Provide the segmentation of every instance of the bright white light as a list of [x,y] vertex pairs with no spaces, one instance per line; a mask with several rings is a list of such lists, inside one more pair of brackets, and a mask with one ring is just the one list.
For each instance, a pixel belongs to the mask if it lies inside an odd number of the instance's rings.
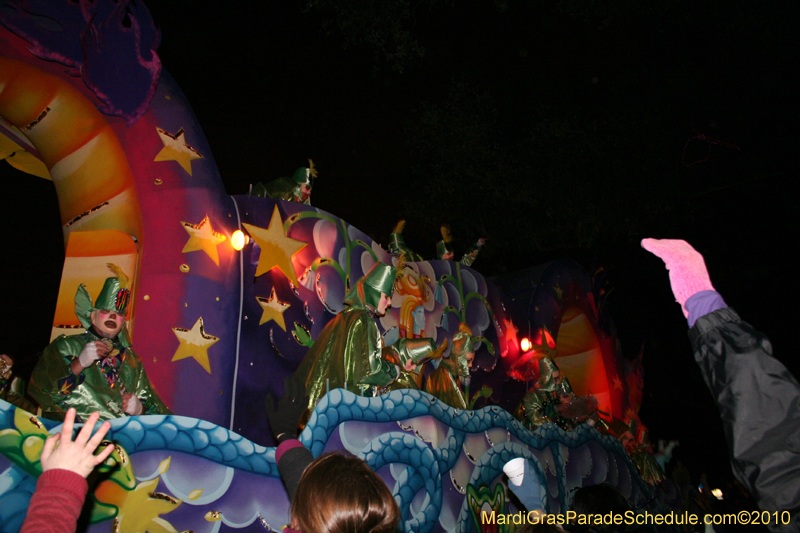
[[523,352],[526,352],[530,350],[532,346],[531,341],[526,337],[522,339],[520,343],[520,347]]
[[712,495],[715,497],[719,500],[723,500],[723,493],[721,489],[717,488],[711,490]]
[[248,239],[241,230],[236,230],[231,237],[231,244],[234,249],[238,251],[243,249],[244,245],[246,244]]

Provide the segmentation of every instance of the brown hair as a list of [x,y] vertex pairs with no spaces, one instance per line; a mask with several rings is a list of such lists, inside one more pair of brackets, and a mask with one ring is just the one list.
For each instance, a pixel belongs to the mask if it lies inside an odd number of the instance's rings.
[[337,454],[328,454],[317,459],[306,468],[301,477],[293,500],[291,512],[295,528],[305,533],[392,533],[397,530],[400,519],[399,508],[386,484],[364,461],[356,457]]

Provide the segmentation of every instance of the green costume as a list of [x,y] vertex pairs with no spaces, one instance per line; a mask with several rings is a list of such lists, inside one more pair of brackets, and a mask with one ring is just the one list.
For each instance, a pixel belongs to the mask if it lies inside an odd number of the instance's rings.
[[401,368],[383,358],[383,354],[392,354],[401,365],[410,359],[419,362],[436,348],[431,339],[400,339],[396,345],[385,348],[375,318],[381,293],[391,296],[396,274],[394,267],[378,262],[365,276],[358,280],[345,299],[346,308],[328,323],[309,349],[295,374],[305,385],[309,401],[309,408],[313,409],[320,398],[326,394],[327,389],[345,388],[357,394],[374,394],[391,384],[401,376]]
[[[393,256],[398,256],[403,255],[407,261],[420,262],[426,260],[407,246],[402,233],[405,225],[405,221],[401,219],[397,224],[391,234],[388,249]],[[442,226],[442,230],[443,239],[437,243],[437,258],[441,260],[446,253],[453,253],[452,240],[452,236],[448,226]],[[483,240],[473,244],[459,262],[466,266],[471,266],[477,257],[483,244]]]
[[[397,366],[399,373],[398,378],[388,386],[388,391],[400,389],[421,389],[423,377],[423,365],[430,360],[440,356],[446,345],[443,345],[441,349],[437,349],[434,340],[430,338],[401,338],[389,347],[383,350],[383,359]],[[406,371],[404,367],[407,361],[413,361],[417,367],[411,371]]]
[[398,222],[390,235],[390,240],[388,248],[389,252],[394,256],[404,255],[406,261],[417,262],[424,261],[424,258],[412,250],[406,245],[402,232],[405,225],[405,219]]
[[453,338],[453,347],[449,358],[440,360],[438,368],[428,377],[425,387],[426,392],[447,404],[458,409],[467,409],[467,403],[460,385],[460,380],[470,376],[467,357],[467,353],[474,353],[474,342],[471,335],[465,331],[459,331]]
[[32,375],[29,392],[40,405],[46,418],[62,420],[68,407],[74,407],[79,417],[84,421],[95,411],[100,413],[100,421],[128,416],[122,409],[122,394],[127,392],[136,395],[143,404],[143,414],[171,414],[152,387],[140,359],[131,348],[127,348],[115,339],[111,353],[75,376],[70,369],[71,362],[78,357],[86,344],[102,338],[90,330],[80,335],[68,336],[61,335],[46,348]]
[[[100,421],[124,416],[122,396],[127,393],[137,396],[142,404],[142,414],[171,414],[152,387],[140,359],[130,347],[130,342],[125,325],[114,339],[105,339],[96,332],[90,318],[92,312],[100,310],[113,311],[124,317],[130,295],[127,278],[117,266],[108,265],[118,276],[106,279],[103,289],[93,305],[84,285],[79,286],[75,299],[77,316],[87,331],[79,335],[69,336],[61,335],[46,348],[32,374],[29,393],[38,402],[47,418],[62,420],[68,408],[74,407],[79,418],[86,421],[92,412],[100,412]],[[76,375],[72,372],[71,364],[81,353],[87,344],[99,340],[111,345],[107,356],[99,359]]]
[[313,162],[309,159],[310,167],[299,167],[291,177],[283,177],[272,180],[264,184],[260,182],[254,185],[250,194],[256,196],[297,202],[306,205],[311,205],[310,200],[310,195],[303,201],[302,186],[305,185],[311,190],[312,184],[312,178],[316,178],[317,173],[313,166]]
[[652,447],[649,440],[648,431],[643,428],[639,428],[636,420],[630,420],[628,427],[628,431],[624,432],[619,438],[629,455],[639,474],[644,481],[653,486],[657,485],[666,479],[664,472],[654,456],[652,452]]
[[561,402],[562,396],[574,393],[567,378],[562,377],[560,383],[556,385],[553,373],[559,369],[553,361],[547,357],[543,357],[539,362],[540,375],[536,388],[527,392],[522,401],[524,407],[526,421],[531,428],[535,428],[549,421],[554,423],[567,430],[573,429],[574,425],[571,421],[561,416],[557,409]]
[[[449,225],[445,224],[441,226],[442,240],[437,242],[436,248],[437,250],[437,259],[443,259],[444,254],[454,254],[454,250],[452,246],[452,235]],[[470,247],[459,262],[466,266],[470,266],[473,264],[479,253],[484,241],[481,239]]]
[[23,380],[13,374],[11,364],[7,364],[4,359],[0,356],[0,399],[26,411],[32,413],[36,413],[36,406],[25,397],[25,384]]

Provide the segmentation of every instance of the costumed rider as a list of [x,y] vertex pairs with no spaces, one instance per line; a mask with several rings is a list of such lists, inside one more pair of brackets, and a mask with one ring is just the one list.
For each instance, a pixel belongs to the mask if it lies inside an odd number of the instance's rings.
[[317,170],[314,168],[313,161],[309,158],[309,167],[301,167],[297,169],[291,177],[283,177],[272,180],[264,184],[260,182],[253,186],[250,195],[255,196],[296,202],[311,206],[310,197],[313,185],[313,181],[317,176]]
[[[409,389],[422,390],[424,365],[434,360],[440,360],[448,345],[448,339],[444,340],[443,344],[437,348],[434,340],[430,338],[400,338],[393,344],[383,349],[383,359],[391,364],[393,364],[399,373],[396,379],[392,380],[388,385],[374,384],[380,387],[379,394],[399,389]],[[382,377],[376,376],[377,381],[384,381]]]
[[619,439],[631,459],[639,474],[645,482],[653,486],[657,485],[666,479],[664,472],[653,454],[652,446],[649,440],[649,435],[647,429],[639,424],[635,419],[631,419],[628,424],[628,428],[623,433]]
[[70,336],[61,335],[46,347],[32,375],[29,393],[40,405],[46,418],[62,420],[68,408],[74,407],[81,420],[86,421],[92,413],[99,412],[101,421],[130,415],[155,414],[171,414],[150,383],[140,358],[131,348],[131,343],[126,327],[125,315],[130,298],[129,279],[117,265],[108,264],[115,276],[107,278],[93,306],[90,294],[82,283],[75,296],[75,313],[86,331],[82,334]]
[[[308,406],[311,410],[326,392],[335,388],[345,388],[354,393],[371,396],[379,393],[401,377],[403,372],[413,372],[438,351],[433,339],[400,339],[390,347],[385,347],[375,319],[383,316],[391,305],[391,298],[398,269],[403,271],[402,258],[398,268],[382,263],[375,264],[368,273],[358,280],[347,295],[344,302],[347,308],[327,324],[310,348],[294,375],[305,385],[309,401]],[[392,362],[382,356],[391,354]]]
[[[453,239],[451,230],[449,224],[443,224],[440,229],[441,230],[442,240],[438,242],[436,246],[437,250],[437,258],[444,260],[454,260],[454,250],[452,244]],[[460,263],[466,266],[471,266],[477,257],[480,250],[486,242],[486,238],[481,238],[469,248],[460,261]]]
[[597,416],[597,402],[593,395],[578,397],[574,394],[568,379],[562,376],[560,370],[554,361],[548,357],[544,357],[539,360],[539,376],[535,388],[527,392],[522,401],[524,409],[526,423],[533,429],[549,421],[568,431],[572,430],[578,423],[594,420]]
[[[406,224],[406,220],[399,220],[395,226],[390,237],[389,252],[394,256],[404,255],[407,261],[418,262],[426,260],[407,246],[404,240],[403,231]],[[452,244],[453,237],[449,225],[445,224],[440,227],[443,239],[437,243],[437,259],[453,260],[454,256],[454,252]],[[486,242],[486,238],[480,238],[477,242],[472,245],[462,258],[460,263],[466,266],[471,266],[477,257],[480,250]]]
[[451,353],[449,357],[440,359],[439,365],[428,378],[425,385],[425,391],[452,407],[459,409],[467,409],[467,400],[461,386],[469,387],[470,373],[475,355],[475,344],[471,330],[467,324],[461,322],[458,333],[453,336]]
[[25,397],[25,383],[23,379],[17,375],[13,370],[14,361],[10,355],[4,353],[0,353],[0,399],[12,404],[30,413],[36,413],[36,406]]
[[388,248],[391,255],[399,257],[401,255],[405,256],[406,261],[417,262],[425,261],[423,257],[416,253],[407,246],[404,240],[403,231],[406,224],[406,220],[399,220],[396,224],[390,236],[390,242]]

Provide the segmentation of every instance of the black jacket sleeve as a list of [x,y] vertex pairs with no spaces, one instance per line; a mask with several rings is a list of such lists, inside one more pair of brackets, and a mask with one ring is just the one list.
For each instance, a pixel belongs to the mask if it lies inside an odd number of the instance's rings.
[[[730,453],[734,475],[752,494],[762,511],[776,512],[769,527],[771,531],[784,533],[800,531],[800,385],[785,366],[772,356],[772,348],[768,339],[739,318],[736,312],[729,308],[724,308],[699,318],[689,333],[697,363],[719,409]],[[791,516],[790,524],[775,524],[775,518],[789,517],[783,511],[788,511]]]
[[299,445],[284,452],[280,457],[278,463],[279,472],[288,494],[290,502],[293,502],[297,487],[301,477],[305,469],[313,460],[313,456],[309,450],[303,446]]

